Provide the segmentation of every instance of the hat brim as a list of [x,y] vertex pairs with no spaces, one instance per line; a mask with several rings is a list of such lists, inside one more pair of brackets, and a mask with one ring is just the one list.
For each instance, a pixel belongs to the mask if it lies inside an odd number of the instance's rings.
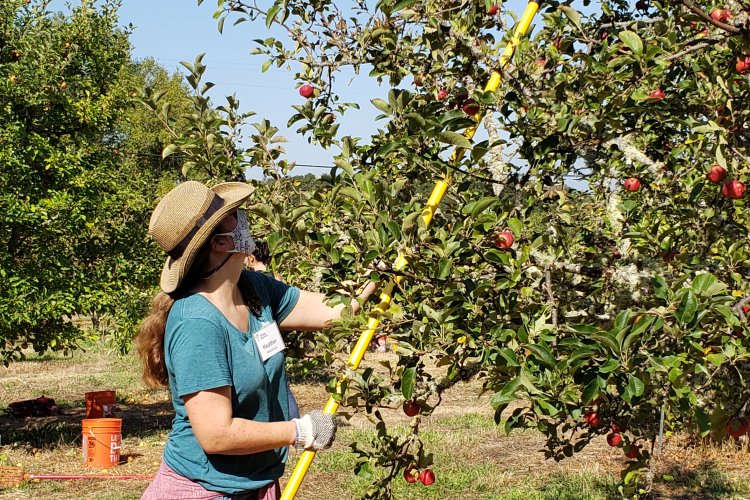
[[212,215],[196,233],[186,248],[182,256],[177,259],[167,258],[161,273],[160,288],[167,293],[174,292],[180,285],[187,271],[194,260],[197,253],[208,237],[225,216],[238,208],[251,196],[255,189],[253,186],[240,182],[226,182],[215,186],[210,189],[224,199],[224,205]]

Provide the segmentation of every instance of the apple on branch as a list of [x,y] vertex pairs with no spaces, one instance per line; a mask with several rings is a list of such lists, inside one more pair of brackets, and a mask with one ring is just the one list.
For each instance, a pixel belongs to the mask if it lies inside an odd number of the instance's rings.
[[435,481],[435,475],[432,470],[428,468],[423,470],[419,475],[419,481],[426,486],[432,485]]
[[408,466],[403,472],[403,476],[407,483],[415,483],[418,479],[419,474],[417,470],[414,466]]
[[732,199],[739,199],[743,198],[746,192],[746,187],[743,183],[735,179],[733,179],[728,182],[722,186],[722,194],[725,198]]
[[657,89],[648,94],[648,97],[652,99],[659,100],[664,99],[666,95],[664,91],[662,89],[658,88]]
[[624,189],[630,192],[635,192],[639,191],[641,187],[641,183],[639,179],[634,177],[633,177],[626,179],[624,182]]
[[308,84],[302,84],[304,85],[300,86],[299,91],[300,96],[304,97],[304,98],[308,99],[313,96],[314,91],[314,87],[312,85]]
[[594,411],[587,411],[584,415],[584,421],[592,427],[598,427],[601,422],[601,417],[598,412]]
[[405,414],[410,417],[413,417],[420,413],[420,406],[416,402],[412,400],[413,401],[408,401],[404,403],[402,408]]
[[620,433],[616,432],[611,432],[613,433],[608,434],[606,440],[607,438],[607,443],[612,447],[617,447],[622,441],[622,437]]
[[726,23],[731,16],[731,11],[725,9],[717,8],[712,10],[710,14],[711,19],[717,22]]
[[725,179],[727,175],[727,171],[723,167],[718,164],[714,164],[709,171],[706,176],[707,180],[712,183],[717,184],[721,183]]
[[463,112],[470,116],[475,116],[479,112],[480,108],[479,104],[473,99],[467,99],[462,105]]
[[514,236],[512,232],[508,231],[502,231],[497,234],[493,239],[494,244],[499,248],[505,250],[509,248],[513,245],[514,241]]

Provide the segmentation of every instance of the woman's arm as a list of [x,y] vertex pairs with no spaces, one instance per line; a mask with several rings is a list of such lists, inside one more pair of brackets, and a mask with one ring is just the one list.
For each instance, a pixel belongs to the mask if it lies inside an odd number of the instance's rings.
[[194,433],[200,445],[207,454],[243,455],[270,450],[294,444],[296,437],[296,424],[291,421],[267,423],[232,417],[231,390],[229,386],[200,391],[184,397],[186,410]]
[[[330,307],[326,302],[326,296],[321,293],[311,292],[302,290],[295,306],[285,319],[279,324],[281,330],[319,330],[329,326],[331,321],[341,318],[345,305],[341,303]],[[357,299],[365,300],[378,288],[378,282],[368,281]],[[359,300],[353,300],[351,306],[353,313],[357,313],[360,309]]]

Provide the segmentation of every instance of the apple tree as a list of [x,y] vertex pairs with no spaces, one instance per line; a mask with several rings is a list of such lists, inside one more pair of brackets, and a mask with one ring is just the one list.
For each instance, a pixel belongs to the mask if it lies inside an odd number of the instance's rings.
[[5,363],[23,358],[30,348],[40,353],[50,349],[66,352],[90,338],[104,332],[126,350],[135,327],[148,303],[161,261],[159,251],[146,236],[148,220],[161,183],[172,183],[179,178],[174,167],[161,162],[162,125],[135,105],[134,89],[147,81],[157,85],[178,110],[188,95],[181,81],[170,78],[151,62],[131,62],[128,30],[119,26],[116,1],[93,3],[86,0],[66,11],[52,12],[49,1],[8,0],[0,3],[0,203],[0,302],[0,359]]
[[[749,170],[750,9],[743,3],[643,2],[543,3],[530,35],[521,40],[510,65],[500,68],[500,57],[517,18],[501,4],[477,0],[382,0],[377,3],[279,0],[269,7],[252,1],[222,0],[216,14],[221,30],[227,21],[253,29],[253,52],[265,58],[264,68],[291,66],[301,91],[288,122],[311,141],[335,152],[335,168],[321,180],[327,187],[305,192],[284,176],[294,165],[285,158],[276,129],[265,120],[254,124],[253,145],[247,149],[224,147],[242,120],[230,107],[216,108],[224,135],[211,134],[216,149],[185,164],[223,167],[206,173],[223,179],[243,166],[260,166],[275,182],[262,183],[253,211],[287,280],[328,291],[334,301],[352,300],[341,291],[356,292],[351,279],[366,275],[399,282],[391,304],[380,318],[399,360],[386,365],[387,377],[369,368],[350,372],[339,390],[330,385],[346,411],[364,411],[376,424],[377,436],[372,442],[351,444],[358,457],[357,473],[373,480],[367,497],[388,496],[392,479],[431,467],[432,458],[419,438],[419,417],[439,405],[445,388],[477,376],[491,394],[497,423],[506,429],[535,428],[547,437],[546,456],[559,460],[577,453],[596,437],[624,450],[623,494],[647,491],[650,477],[645,474],[662,418],[668,430],[718,438],[746,433],[750,410],[747,313],[750,305],[748,233],[745,187]],[[340,117],[358,105],[340,100],[341,72],[345,67],[382,84],[384,97],[370,100],[379,113],[380,128],[369,138],[353,137],[340,127]],[[301,359],[305,369],[321,363],[341,371],[352,330],[364,325],[365,317],[351,317],[323,334],[298,334],[297,343],[317,347],[320,357]],[[380,410],[402,406],[414,418],[413,433],[405,437],[391,434]],[[429,228],[420,216],[433,183],[442,178],[450,186]],[[210,150],[192,147],[209,135],[175,138],[164,154]],[[469,141],[462,133],[479,114],[485,133]],[[482,91],[493,70],[502,71],[503,83],[495,93]],[[197,59],[189,77],[198,97],[206,90],[198,85],[204,70]],[[400,256],[409,259],[405,270],[377,266]],[[283,35],[266,36],[264,25]]]

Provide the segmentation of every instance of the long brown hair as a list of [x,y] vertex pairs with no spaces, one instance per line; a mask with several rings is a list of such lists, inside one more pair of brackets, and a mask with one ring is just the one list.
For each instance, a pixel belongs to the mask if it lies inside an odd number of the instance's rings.
[[[218,226],[198,251],[194,260],[178,289],[169,294],[161,291],[157,293],[153,299],[151,309],[140,325],[136,341],[136,347],[143,364],[142,380],[148,385],[155,388],[168,387],[168,376],[164,352],[164,339],[167,320],[171,309],[175,301],[182,297],[187,296],[200,280],[206,277],[204,271],[207,267],[211,241],[219,230]],[[241,275],[238,284],[244,303],[254,315],[259,316],[261,309],[261,302],[248,279]]]

